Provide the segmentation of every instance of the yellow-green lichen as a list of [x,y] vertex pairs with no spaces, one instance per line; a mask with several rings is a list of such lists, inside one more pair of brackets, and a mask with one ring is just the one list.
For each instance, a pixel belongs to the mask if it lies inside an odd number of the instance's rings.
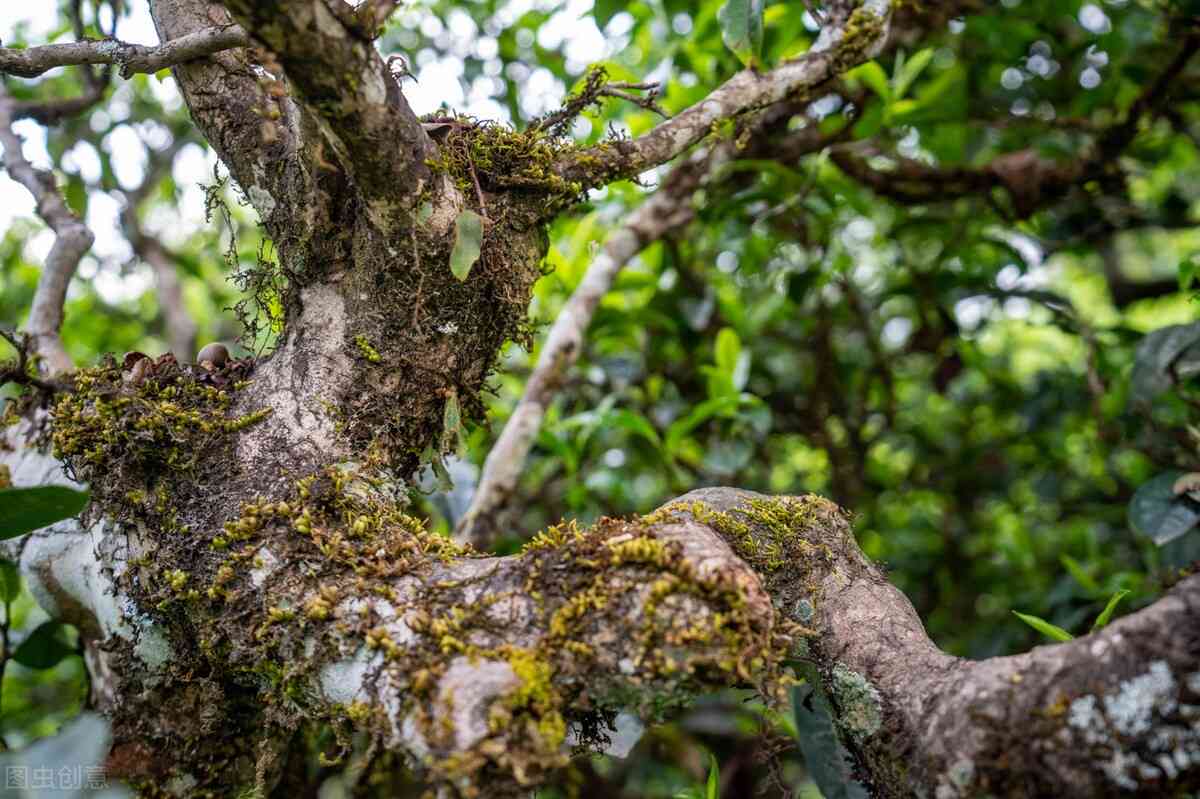
[[382,362],[382,356],[365,335],[358,334],[354,340],[361,356],[369,362],[375,364]]

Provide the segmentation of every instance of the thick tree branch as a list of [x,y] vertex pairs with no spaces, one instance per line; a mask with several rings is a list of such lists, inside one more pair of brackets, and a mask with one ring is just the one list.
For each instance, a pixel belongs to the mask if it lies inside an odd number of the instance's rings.
[[712,132],[714,125],[748,112],[812,90],[878,53],[886,42],[892,3],[869,0],[851,11],[841,8],[845,4],[834,3],[821,37],[805,55],[784,63],[765,73],[750,68],[739,72],[696,104],[636,139],[609,141],[563,159],[557,168],[564,177],[588,187],[634,176],[670,160]]
[[82,257],[92,245],[93,235],[79,218],[67,207],[51,173],[36,168],[24,157],[21,140],[13,130],[13,107],[11,97],[0,86],[0,144],[4,148],[3,162],[8,174],[34,196],[39,217],[55,232],[55,240],[44,262],[26,324],[26,329],[33,339],[35,351],[43,360],[45,370],[52,374],[71,370],[74,365],[62,344],[59,333],[63,320],[63,308],[68,287]]
[[373,31],[366,32],[350,7],[338,2],[335,7],[326,0],[273,0],[269,2],[227,0],[226,6],[258,42],[275,55],[303,102],[328,129],[330,142],[360,191],[376,224],[388,228],[398,216],[408,212],[431,177],[424,160],[433,153],[432,144],[372,42]]
[[[447,795],[520,796],[565,761],[570,738],[598,743],[586,711],[631,708],[654,720],[653,705],[732,683],[757,685],[768,698],[782,699],[786,661],[807,664],[807,677],[829,698],[840,737],[858,764],[857,776],[879,797],[1069,796],[1166,795],[1200,785],[1200,576],[1189,576],[1158,602],[1089,636],[1020,655],[972,662],[946,656],[930,641],[910,603],[860,551],[842,511],[819,497],[771,498],[732,489],[703,489],[633,522],[603,521],[588,531],[558,527],[519,555],[499,558],[433,556],[390,576],[367,567],[375,556],[331,539],[319,515],[282,537],[269,535],[280,508],[263,505],[250,574],[229,572],[214,585],[235,627],[204,628],[209,647],[220,639],[223,668],[245,669],[253,646],[263,645],[284,665],[289,695],[305,697],[291,714],[347,714],[390,748],[411,754]],[[119,575],[133,567],[122,553],[144,552],[147,540],[107,525],[73,534],[67,524],[7,544],[39,602],[50,612],[81,627],[94,659],[135,658],[150,689],[138,714],[175,713],[166,692],[176,669],[193,673],[170,618],[139,615]],[[355,557],[360,577],[302,581],[286,566],[309,537]],[[48,457],[19,458],[20,448],[3,456],[20,484],[61,478]],[[181,730],[201,721],[173,718]]]
[[153,73],[172,66],[229,49],[248,46],[249,41],[244,31],[234,24],[196,31],[158,46],[139,45],[113,39],[89,40],[24,48],[0,48],[0,72],[27,78],[37,77],[54,68],[66,66],[95,65],[108,65],[119,66],[121,76],[127,78],[138,73]]
[[[319,134],[305,137],[307,120],[302,110],[292,103],[282,85],[253,62],[250,50],[243,48],[225,50],[174,65],[173,72],[198,128],[223,161],[261,217],[270,235],[284,247],[298,215],[306,213],[305,205],[315,205],[315,164],[320,145]],[[151,10],[162,46],[216,29],[231,30],[235,26],[222,6],[212,0],[152,0]],[[313,211],[307,211],[307,225],[314,229],[319,221]],[[283,202],[291,196],[296,202]]]

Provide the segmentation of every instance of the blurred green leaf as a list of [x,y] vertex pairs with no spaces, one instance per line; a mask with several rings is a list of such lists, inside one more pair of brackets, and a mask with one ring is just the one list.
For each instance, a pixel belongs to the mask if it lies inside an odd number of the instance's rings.
[[763,42],[763,0],[728,0],[721,6],[717,16],[720,26],[724,43],[746,67],[759,67]]
[[898,101],[906,97],[909,89],[933,59],[934,51],[931,47],[919,51],[907,60],[898,60],[892,84],[892,96],[894,100]]
[[1064,642],[1075,639],[1072,634],[1058,626],[1036,616],[1021,613],[1014,610],[1013,614],[1031,627],[1055,641]]
[[1101,629],[1108,624],[1112,617],[1118,604],[1131,592],[1128,590],[1122,589],[1112,596],[1101,613],[1098,616],[1092,626],[1093,631]]
[[473,210],[465,209],[458,214],[455,221],[455,242],[450,258],[450,267],[453,274],[459,281],[465,281],[471,269],[480,256],[483,237],[483,218]]
[[88,204],[88,195],[87,186],[78,174],[67,175],[67,179],[64,189],[64,197],[69,208],[82,219],[86,217]]
[[88,492],[82,492],[60,486],[43,486],[32,488],[13,488],[0,490],[0,539],[12,538],[78,515],[86,507],[90,496]]
[[12,603],[20,593],[21,583],[19,569],[17,564],[7,559],[0,559],[0,600],[6,603]]
[[887,75],[883,68],[875,61],[869,61],[860,65],[846,74],[848,78],[860,80],[878,96],[886,105],[892,102],[892,89]]
[[628,4],[625,0],[595,0],[593,7],[593,15],[599,28],[603,30],[615,15],[619,12],[625,9]]
[[838,737],[833,721],[828,701],[822,692],[808,685],[792,689],[793,712],[797,734],[797,740],[810,776],[821,792],[824,799],[866,799],[870,795],[863,786],[853,779],[850,757]]
[[1180,471],[1170,471],[1158,475],[1140,486],[1129,503],[1128,514],[1129,522],[1134,531],[1153,540],[1156,545],[1161,546],[1189,532],[1200,522],[1200,506],[1189,498],[1175,495],[1174,484],[1184,473]]
[[66,658],[76,653],[74,648],[64,640],[66,626],[56,621],[48,621],[36,628],[16,649],[12,657],[15,662],[32,669],[50,669]]
[[1158,396],[1171,389],[1175,382],[1171,367],[1185,350],[1200,341],[1200,322],[1190,324],[1166,326],[1147,334],[1138,346],[1135,355],[1135,364],[1131,380],[1132,384],[1131,400],[1136,405],[1147,406]]

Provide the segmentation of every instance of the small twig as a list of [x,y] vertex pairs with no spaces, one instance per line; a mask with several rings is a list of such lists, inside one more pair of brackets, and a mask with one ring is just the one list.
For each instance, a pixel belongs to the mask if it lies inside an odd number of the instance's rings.
[[420,83],[410,69],[407,60],[403,55],[397,54],[393,54],[387,57],[386,62],[387,67],[390,73],[398,82],[407,77],[412,79],[416,83]]
[[33,387],[47,394],[51,394],[63,390],[64,386],[54,381],[41,379],[31,367],[32,342],[28,334],[0,327],[0,337],[9,343],[17,353],[17,359],[12,365],[0,369],[0,386],[9,383]]
[[[545,130],[557,135],[565,135],[569,123],[590,106],[598,106],[604,97],[621,99],[656,113],[665,118],[669,115],[656,103],[661,91],[660,84],[652,82],[609,82],[604,67],[594,67],[588,74],[583,87],[578,93],[568,96],[560,109],[530,124],[532,130]],[[643,97],[632,92],[647,92]]]
[[467,148],[466,153],[467,162],[474,185],[480,209],[480,214],[485,220],[489,221],[483,192],[469,148]]

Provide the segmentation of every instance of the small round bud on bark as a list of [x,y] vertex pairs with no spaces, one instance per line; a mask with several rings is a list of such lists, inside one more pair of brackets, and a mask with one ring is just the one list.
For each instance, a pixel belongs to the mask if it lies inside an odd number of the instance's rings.
[[229,359],[229,353],[226,347],[222,343],[215,342],[209,344],[199,351],[196,359],[198,363],[203,364],[206,362],[218,367],[224,365]]

